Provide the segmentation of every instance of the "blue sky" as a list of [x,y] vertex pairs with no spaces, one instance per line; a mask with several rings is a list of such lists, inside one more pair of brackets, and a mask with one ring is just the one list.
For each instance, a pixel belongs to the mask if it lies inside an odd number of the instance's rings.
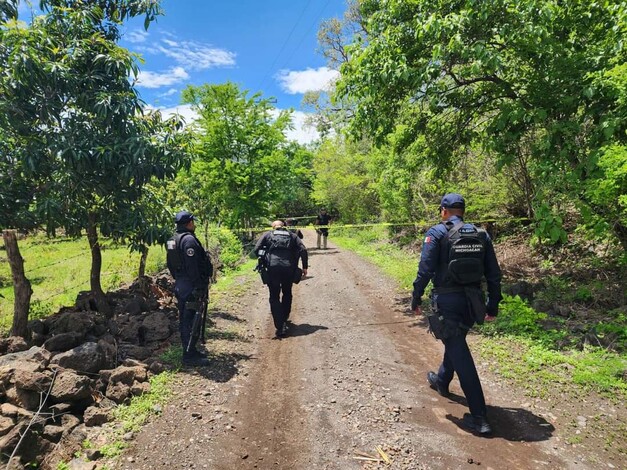
[[[251,93],[261,92],[264,97],[275,97],[277,109],[295,109],[294,124],[298,128],[287,136],[305,143],[315,138],[314,130],[301,128],[304,117],[300,104],[305,91],[325,88],[337,73],[329,70],[323,57],[316,51],[318,47],[316,35],[321,22],[332,17],[341,17],[346,9],[345,0],[161,0],[165,15],[160,17],[145,32],[140,19],[124,24],[121,45],[141,55],[144,61],[137,85],[141,97],[149,106],[161,109],[165,115],[175,111],[189,118],[191,112],[180,104],[180,92],[189,84],[233,82]],[[27,7],[22,3],[22,12]]]
[[140,54],[144,58],[137,86],[142,97],[150,106],[161,109],[166,114],[176,111],[191,119],[190,110],[180,106],[180,91],[189,84],[233,82],[251,93],[261,92],[263,96],[276,98],[276,107],[280,109],[294,108],[294,129],[288,137],[303,142],[313,140],[316,136],[314,129],[303,128],[304,114],[301,107],[301,101],[306,91],[325,88],[337,73],[328,69],[322,55],[316,51],[318,47],[316,36],[321,21],[333,17],[341,17],[346,9],[345,0],[227,0],[218,2],[207,0],[164,0],[162,4],[165,14],[144,31],[141,20],[126,24],[122,45]]

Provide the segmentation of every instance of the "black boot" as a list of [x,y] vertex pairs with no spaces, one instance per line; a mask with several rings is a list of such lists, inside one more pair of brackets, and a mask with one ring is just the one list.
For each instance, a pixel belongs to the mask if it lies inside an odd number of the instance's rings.
[[441,384],[441,382],[437,374],[433,371],[429,371],[427,375],[428,382],[432,388],[438,392],[441,396],[445,397],[449,397],[450,395],[448,388]]
[[192,352],[188,353],[187,352],[183,354],[183,358],[182,362],[184,366],[195,367],[204,367],[210,365],[210,361],[206,357],[199,355],[193,353]]
[[465,427],[473,431],[481,436],[488,436],[492,434],[492,429],[486,417],[487,416],[474,416],[469,413],[465,413],[463,417],[463,423]]

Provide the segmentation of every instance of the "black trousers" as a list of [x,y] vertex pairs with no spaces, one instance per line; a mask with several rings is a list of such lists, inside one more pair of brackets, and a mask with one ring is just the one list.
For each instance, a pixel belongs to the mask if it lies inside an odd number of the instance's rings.
[[268,277],[269,299],[271,312],[276,330],[280,330],[289,317],[291,311],[292,297],[293,273],[293,268],[271,268],[268,271]]
[[[478,416],[486,416],[486,404],[482,388],[475,364],[466,340],[467,331],[459,329],[458,334],[443,340],[445,350],[443,359],[437,374],[441,384],[447,387],[456,373],[459,379],[461,387],[466,397],[471,414]],[[458,323],[470,317],[468,302],[464,293],[438,294],[433,299],[437,306],[438,310],[445,318]]]
[[[196,314],[196,310],[185,308],[187,302],[191,296],[191,295],[184,297],[178,297],[179,319],[179,328],[182,346],[183,348],[183,355],[187,357],[188,353],[186,351],[192,335],[192,329],[194,318]],[[190,348],[190,353],[196,351],[196,344],[192,344]]]

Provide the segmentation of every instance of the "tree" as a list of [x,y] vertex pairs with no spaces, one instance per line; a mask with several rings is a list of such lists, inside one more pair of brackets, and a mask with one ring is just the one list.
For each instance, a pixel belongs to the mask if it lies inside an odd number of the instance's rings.
[[130,79],[138,74],[135,57],[115,43],[120,38],[119,27],[127,18],[144,15],[146,27],[161,11],[158,2],[138,0],[103,0],[95,2],[77,2],[69,0],[41,1],[45,13],[35,18],[30,26],[16,21],[7,21],[0,30],[0,67],[4,72],[0,78],[0,128],[13,142],[11,157],[23,171],[23,175],[37,183],[36,197],[32,201],[41,222],[50,230],[63,226],[70,234],[86,230],[92,257],[90,283],[99,311],[108,312],[109,308],[100,284],[101,256],[97,228],[105,221],[127,212],[142,196],[144,186],[152,180],[173,177],[186,160],[186,137],[179,119],[164,121],[158,113],[146,113]]
[[[354,100],[356,104],[352,130],[356,135],[369,134],[381,145],[398,126],[404,126],[404,141],[398,143],[400,151],[424,140],[422,158],[443,174],[454,168],[458,161],[477,149],[495,156],[497,172],[503,166],[524,164],[521,182],[535,206],[549,199],[549,194],[561,194],[563,199],[580,202],[601,217],[606,217],[591,204],[583,187],[596,171],[599,152],[609,144],[625,144],[627,124],[624,106],[624,88],[612,73],[625,64],[626,52],[623,39],[627,12],[621,2],[544,1],[540,0],[450,1],[363,0],[360,4],[368,40],[357,39],[348,49],[349,60],[341,67],[342,77],[337,87],[337,98]],[[613,225],[615,234],[626,247],[624,220]]]
[[300,216],[313,213],[315,209],[311,196],[313,185],[314,174],[313,167],[313,152],[294,141],[287,143],[283,150],[287,163],[286,171],[282,181],[282,189],[270,205],[269,212],[280,217],[283,216],[287,217]]
[[[348,52],[346,45],[357,37],[363,39],[366,35],[359,8],[358,0],[349,0],[343,18],[331,18],[322,22],[317,33],[318,45],[318,50],[327,61],[327,66],[333,70],[339,70],[341,66],[349,60]],[[344,128],[353,116],[353,107],[350,99],[343,102],[337,100],[331,101],[330,96],[334,87],[334,83],[332,83],[329,90],[308,91],[303,98],[303,107],[312,109],[313,113],[308,120],[315,126],[321,137],[325,138]]]
[[231,228],[251,228],[259,220],[269,215],[269,208],[274,201],[281,200],[291,169],[289,162],[291,154],[284,133],[290,125],[290,112],[282,111],[275,117],[269,100],[261,98],[258,93],[249,98],[246,91],[241,91],[231,82],[219,85],[188,86],[183,93],[183,102],[191,104],[198,115],[195,152],[198,157],[192,164],[186,189],[197,194],[194,199],[202,202],[202,212]]
[[351,223],[370,221],[379,214],[379,201],[377,192],[376,181],[373,177],[375,163],[369,153],[370,145],[361,146],[351,142],[345,142],[339,137],[333,140],[327,139],[320,147],[314,156],[314,171],[316,175],[314,183],[314,190],[312,195],[318,204],[328,206],[339,213],[344,222]]
[[28,315],[28,309],[32,293],[31,284],[24,274],[24,266],[23,259],[19,251],[16,234],[16,230],[3,230],[3,235],[4,245],[6,249],[8,261],[11,267],[15,295],[14,306],[14,317],[11,332],[11,336],[20,336],[24,338],[29,338],[27,325]]
[[17,4],[18,0],[5,0],[0,3],[0,22],[1,22],[9,18],[16,18],[18,13]]

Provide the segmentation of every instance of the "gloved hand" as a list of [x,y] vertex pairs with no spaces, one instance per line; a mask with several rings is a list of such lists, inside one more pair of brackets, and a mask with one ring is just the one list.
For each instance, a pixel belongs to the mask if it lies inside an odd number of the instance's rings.
[[494,317],[496,317],[498,314],[498,306],[496,307],[494,307],[488,304],[487,306],[486,304],[486,312],[487,316]]

